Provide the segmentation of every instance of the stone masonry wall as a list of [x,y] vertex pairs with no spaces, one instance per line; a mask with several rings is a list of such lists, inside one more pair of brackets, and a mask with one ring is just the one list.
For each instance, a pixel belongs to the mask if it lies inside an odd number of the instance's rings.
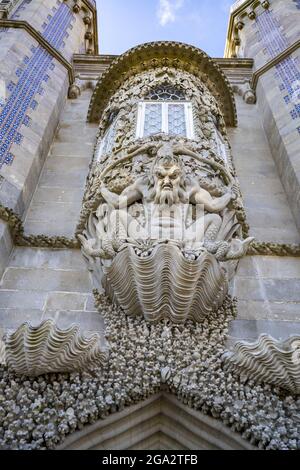
[[102,331],[103,325],[102,318],[95,310],[92,292],[92,286],[85,262],[79,250],[57,250],[15,247],[2,277],[0,295],[0,326],[5,329],[15,329],[25,321],[30,321],[31,324],[36,325],[42,321],[51,318],[55,319],[59,327],[64,328],[69,327],[71,323],[80,324],[86,330],[97,330]]
[[[299,48],[281,60],[259,78],[257,89],[258,103],[265,131],[276,166],[298,227],[300,229],[300,173],[298,157],[299,151],[300,129],[300,61]],[[300,39],[299,31],[300,13],[299,2],[292,0],[271,0],[269,9],[255,8],[256,17],[250,21],[247,16],[243,19],[244,27],[239,33],[241,42],[240,55],[254,58],[254,71],[259,69],[283,53]]]

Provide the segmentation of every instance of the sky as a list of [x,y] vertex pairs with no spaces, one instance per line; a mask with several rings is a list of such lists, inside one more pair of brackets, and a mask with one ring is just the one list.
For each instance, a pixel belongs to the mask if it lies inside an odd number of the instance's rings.
[[230,6],[234,3],[234,0],[96,0],[97,5],[99,28],[99,54],[121,54],[132,47],[142,43],[161,40],[172,40],[191,44],[198,47],[213,57],[223,57]]

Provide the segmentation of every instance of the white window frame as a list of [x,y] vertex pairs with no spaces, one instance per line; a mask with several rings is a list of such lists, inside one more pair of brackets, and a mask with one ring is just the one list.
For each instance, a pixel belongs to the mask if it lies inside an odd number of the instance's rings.
[[152,101],[145,101],[138,104],[137,126],[136,129],[136,137],[137,139],[145,137],[144,136],[145,117],[146,107],[149,104],[157,104],[161,105],[162,113],[162,127],[161,132],[164,133],[169,134],[169,130],[168,119],[169,114],[168,109],[169,105],[184,105],[185,118],[186,130],[186,138],[190,139],[194,139],[193,111],[191,102],[181,101],[162,101],[154,100]]
[[108,136],[109,132],[113,131],[112,130],[112,127],[115,127],[117,124],[118,116],[116,116],[115,121],[114,119],[106,130],[102,138],[99,146],[98,147],[96,155],[96,161],[98,162],[100,161],[103,154],[103,150],[106,143],[106,139]]
[[217,147],[217,151],[220,155],[222,158],[225,164],[228,165],[228,161],[226,149],[226,145],[223,137],[219,130],[215,128],[215,135]]

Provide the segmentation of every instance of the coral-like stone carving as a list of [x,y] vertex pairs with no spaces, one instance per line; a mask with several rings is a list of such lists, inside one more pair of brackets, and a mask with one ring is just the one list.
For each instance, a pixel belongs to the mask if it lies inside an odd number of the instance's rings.
[[[87,372],[67,374],[50,374],[36,378],[18,376],[5,368],[0,367],[0,395],[1,399],[0,416],[0,449],[53,449],[69,435],[79,429],[143,401],[163,390],[167,393],[171,393],[192,409],[218,419],[253,445],[261,449],[288,450],[299,449],[300,424],[299,420],[300,402],[293,396],[280,394],[278,388],[267,384],[255,384],[252,378],[245,384],[234,374],[224,372],[222,361],[229,323],[236,313],[236,306],[227,298],[220,309],[200,323],[189,321],[182,327],[163,321],[149,325],[142,316],[132,317],[125,315],[123,310],[108,303],[106,299],[97,295],[97,306],[104,318],[106,326],[106,338],[110,345],[109,361],[102,367],[92,373]],[[224,445],[228,446],[227,438]]]
[[251,378],[258,382],[263,382],[272,384],[285,389],[294,394],[300,394],[300,336],[294,336],[283,341],[279,341],[266,334],[262,334],[256,342],[251,343],[243,341],[237,343],[234,348],[234,352],[228,352],[224,354],[224,358],[229,369],[235,370],[245,378]]
[[36,376],[48,373],[61,372],[70,372],[90,369],[94,366],[101,366],[105,361],[107,355],[105,349],[101,343],[100,335],[97,332],[85,337],[76,325],[64,330],[59,329],[52,320],[48,320],[36,327],[34,327],[27,323],[22,324],[14,333],[7,333],[4,339],[5,343],[5,357],[8,368],[18,374],[30,376]]

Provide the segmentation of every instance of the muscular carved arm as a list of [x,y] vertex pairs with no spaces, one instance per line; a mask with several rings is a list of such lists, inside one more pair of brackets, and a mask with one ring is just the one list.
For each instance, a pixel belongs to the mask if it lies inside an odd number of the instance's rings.
[[140,185],[138,179],[137,181],[125,189],[120,195],[120,196],[114,193],[109,190],[104,186],[101,187],[101,193],[106,202],[111,205],[115,208],[120,208],[118,209],[124,208],[139,200],[142,196],[142,193],[140,189]]
[[209,192],[199,186],[196,186],[192,189],[190,198],[191,202],[195,204],[203,204],[206,211],[213,213],[217,213],[223,210],[235,196],[232,192],[229,192],[224,195],[220,197],[213,198]]

